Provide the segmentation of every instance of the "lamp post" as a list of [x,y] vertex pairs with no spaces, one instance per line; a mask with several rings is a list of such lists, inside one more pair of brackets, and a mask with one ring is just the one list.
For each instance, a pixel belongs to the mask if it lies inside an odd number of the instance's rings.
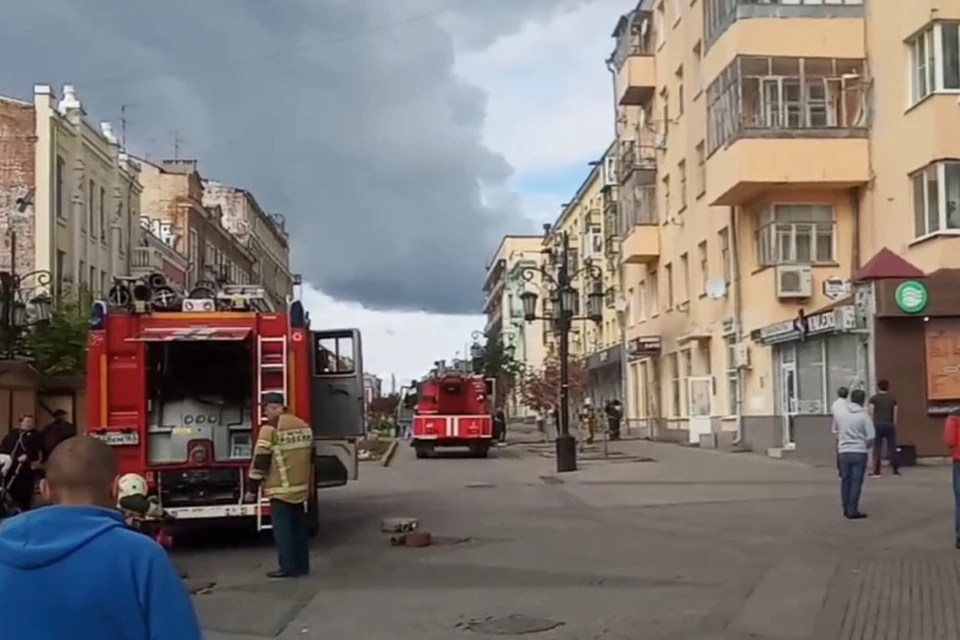
[[[46,289],[53,279],[48,271],[33,271],[22,275],[0,270],[0,343],[3,359],[11,360],[16,357],[19,340],[23,331],[32,326],[48,321],[52,317],[53,301]],[[24,286],[25,282],[34,281],[31,286]]]
[[545,265],[538,267],[524,267],[522,273],[525,280],[530,281],[539,276],[553,304],[553,311],[549,314],[537,315],[538,294],[528,289],[520,295],[526,323],[539,319],[553,323],[559,342],[560,395],[559,426],[556,442],[556,461],[558,473],[575,471],[577,467],[575,438],[570,434],[569,411],[569,336],[573,321],[579,319],[588,319],[598,323],[602,321],[602,310],[604,302],[603,290],[594,288],[588,295],[586,316],[575,315],[579,293],[571,284],[580,274],[588,274],[592,280],[602,280],[603,270],[587,258],[582,269],[571,272],[569,261],[570,257],[569,234],[563,231],[559,236],[560,241],[556,250],[544,250],[548,265],[556,265],[556,273],[549,273]]

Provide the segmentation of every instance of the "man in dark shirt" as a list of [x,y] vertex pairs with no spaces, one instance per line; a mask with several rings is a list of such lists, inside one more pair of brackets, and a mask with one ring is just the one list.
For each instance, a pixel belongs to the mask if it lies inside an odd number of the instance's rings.
[[896,428],[898,409],[897,401],[889,389],[889,384],[887,380],[879,380],[877,384],[878,392],[869,399],[869,409],[876,428],[876,438],[874,444],[873,468],[871,477],[880,477],[884,441],[886,442],[887,452],[894,475],[899,475],[899,462],[897,453]]
[[67,412],[61,409],[59,409],[53,412],[53,421],[46,426],[42,431],[43,451],[43,456],[44,460],[49,458],[54,448],[66,439],[76,436],[76,428],[73,424],[69,422]]

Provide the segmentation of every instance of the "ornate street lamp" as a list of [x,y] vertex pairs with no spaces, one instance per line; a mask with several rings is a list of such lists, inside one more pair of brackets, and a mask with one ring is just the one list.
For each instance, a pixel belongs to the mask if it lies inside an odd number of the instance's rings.
[[[575,438],[570,434],[569,409],[569,339],[573,320],[586,319],[599,323],[602,319],[604,296],[602,290],[594,290],[587,294],[586,316],[575,315],[579,293],[571,284],[581,274],[589,276],[593,281],[600,281],[603,276],[602,269],[586,258],[583,268],[571,273],[569,266],[570,250],[568,233],[563,231],[560,235],[559,256],[553,251],[545,251],[545,265],[538,267],[524,267],[521,273],[526,281],[530,282],[538,278],[553,304],[552,312],[541,315],[537,314],[538,293],[526,289],[520,296],[525,321],[530,322],[539,319],[553,323],[559,339],[560,391],[559,426],[556,442],[556,461],[558,473],[575,471],[577,467]],[[552,274],[547,268],[556,269]]]
[[53,301],[49,293],[49,287],[53,279],[49,272],[40,270],[27,273],[22,275],[5,271],[0,272],[0,340],[2,340],[2,351],[4,359],[12,359],[16,357],[20,339],[24,331],[33,326],[50,320],[53,313]]

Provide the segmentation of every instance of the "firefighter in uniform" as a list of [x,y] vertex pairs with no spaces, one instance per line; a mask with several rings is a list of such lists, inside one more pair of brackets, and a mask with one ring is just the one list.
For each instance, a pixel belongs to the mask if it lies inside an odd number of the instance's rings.
[[311,468],[314,449],[312,429],[306,422],[285,410],[283,394],[269,393],[263,396],[266,419],[261,426],[255,446],[249,476],[250,481],[247,501],[256,500],[256,491],[262,487],[264,497],[269,499],[274,537],[278,555],[279,569],[266,574],[272,578],[291,578],[308,575],[309,571],[308,529],[307,508],[311,490]]

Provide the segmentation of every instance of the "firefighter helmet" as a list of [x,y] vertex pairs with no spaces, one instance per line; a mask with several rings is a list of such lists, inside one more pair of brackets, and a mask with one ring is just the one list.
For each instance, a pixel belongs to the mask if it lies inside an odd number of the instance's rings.
[[146,480],[140,475],[133,473],[129,473],[120,477],[118,484],[119,494],[119,498],[139,495],[146,496],[148,489]]

